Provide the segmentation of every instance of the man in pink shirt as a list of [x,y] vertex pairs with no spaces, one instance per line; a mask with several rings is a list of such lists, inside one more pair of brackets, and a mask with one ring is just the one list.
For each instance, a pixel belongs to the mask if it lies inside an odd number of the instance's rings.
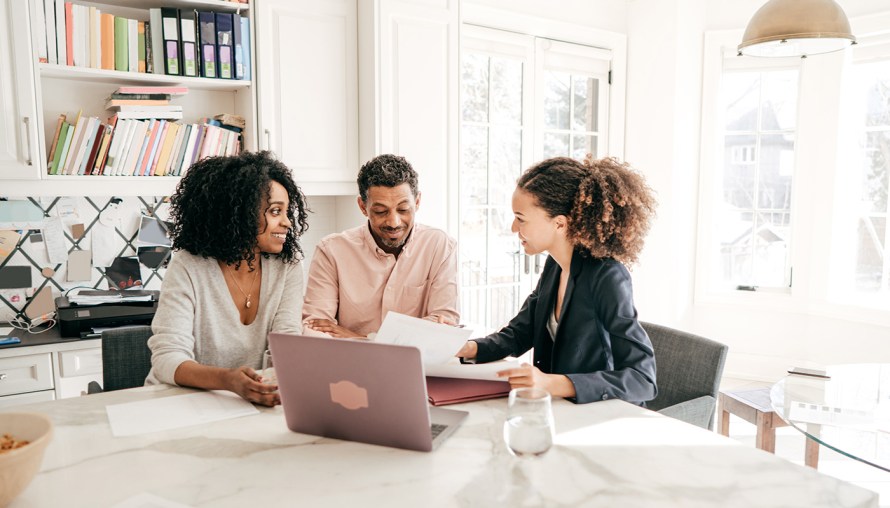
[[404,157],[386,154],[375,157],[363,165],[357,179],[359,189],[358,206],[369,221],[361,226],[325,237],[317,247],[310,268],[303,309],[303,322],[306,327],[336,337],[367,337],[369,333],[376,333],[389,310],[412,316],[453,324],[459,323],[456,241],[441,230],[415,223],[414,218],[420,202],[416,173]]

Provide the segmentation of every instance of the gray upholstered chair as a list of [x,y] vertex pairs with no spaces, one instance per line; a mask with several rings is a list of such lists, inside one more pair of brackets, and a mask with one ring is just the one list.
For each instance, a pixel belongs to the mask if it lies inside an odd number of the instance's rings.
[[642,326],[647,332],[654,347],[657,370],[658,395],[655,399],[647,403],[647,407],[668,416],[708,429],[713,429],[719,385],[728,349],[724,344],[689,333],[656,324],[642,322]]
[[111,329],[103,331],[101,339],[102,344],[103,383],[100,388],[97,383],[91,382],[88,391],[92,393],[130,388],[143,386],[151,367],[151,352],[147,345],[147,341],[152,335],[151,326],[137,326],[135,327]]

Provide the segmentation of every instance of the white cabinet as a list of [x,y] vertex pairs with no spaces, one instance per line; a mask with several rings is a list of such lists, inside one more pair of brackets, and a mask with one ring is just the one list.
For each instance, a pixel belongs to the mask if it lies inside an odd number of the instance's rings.
[[0,0],[0,89],[0,178],[34,179],[39,177],[39,145],[37,133],[37,111],[34,93],[33,70],[32,64],[27,5],[19,0]]
[[76,340],[25,347],[0,350],[0,407],[4,407],[85,395],[90,381],[102,382],[102,353],[100,340]]
[[[173,103],[183,106],[183,123],[194,123],[205,117],[221,113],[233,113],[245,117],[247,126],[243,134],[244,149],[256,150],[256,91],[252,81],[187,77],[158,74],[127,72],[44,63],[39,63],[35,48],[41,32],[36,9],[43,7],[43,0],[0,0],[4,32],[0,36],[0,175],[3,196],[67,195],[170,195],[174,190],[179,177],[76,176],[47,174],[46,162],[60,114],[67,114],[70,122],[81,111],[84,116],[105,118],[111,115],[105,110],[105,99],[121,85],[184,86],[190,90],[187,95],[174,98]],[[250,20],[250,5],[216,0],[98,0],[73,3],[93,6],[106,13],[143,21],[149,18],[149,8],[172,7],[220,12],[237,12]],[[256,32],[251,23],[251,37]],[[255,63],[255,55],[251,55],[251,63]]]
[[86,394],[90,381],[95,381],[102,385],[102,355],[100,347],[57,352],[57,393],[60,398],[67,398]]
[[0,358],[0,397],[51,390],[54,388],[53,379],[53,372],[51,354],[45,352]]
[[406,157],[418,173],[422,198],[418,221],[445,229],[455,235],[457,231],[457,202],[459,83],[458,65],[459,39],[459,25],[458,0],[376,0],[360,2],[361,94],[362,161],[381,153],[395,153]]
[[358,80],[357,13],[356,0],[256,0],[254,5],[256,33],[260,147],[275,152],[281,160],[293,170],[296,181],[308,193],[329,195],[356,194],[355,178],[358,170]]

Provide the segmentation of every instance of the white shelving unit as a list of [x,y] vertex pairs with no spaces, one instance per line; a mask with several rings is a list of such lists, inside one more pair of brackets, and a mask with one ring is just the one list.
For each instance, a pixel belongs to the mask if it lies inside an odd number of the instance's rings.
[[[31,35],[30,55],[34,74],[32,96],[36,111],[36,139],[30,143],[32,165],[23,164],[16,171],[0,170],[0,177],[4,178],[2,196],[45,195],[170,195],[174,190],[179,177],[143,177],[48,175],[46,162],[59,115],[66,114],[70,122],[80,111],[84,116],[109,117],[104,101],[118,87],[127,85],[184,86],[190,90],[187,95],[174,97],[173,103],[183,106],[183,123],[190,123],[221,113],[232,113],[244,116],[247,126],[243,134],[245,150],[257,150],[256,88],[253,81],[204,78],[147,73],[136,73],[44,63],[38,63],[33,50],[36,46],[35,9],[42,6],[42,0],[17,1],[5,0],[10,10],[27,9]],[[210,10],[218,12],[234,12],[250,17],[249,5],[215,0],[103,0],[96,2],[83,2],[115,15],[146,21],[149,16],[148,8],[163,7]],[[253,22],[251,21],[251,48],[255,48]],[[255,66],[255,56],[251,54],[251,65]],[[257,76],[253,68],[250,76]]]

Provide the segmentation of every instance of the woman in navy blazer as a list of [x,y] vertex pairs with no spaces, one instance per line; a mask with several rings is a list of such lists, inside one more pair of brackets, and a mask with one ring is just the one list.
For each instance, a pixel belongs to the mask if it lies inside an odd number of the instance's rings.
[[483,338],[469,341],[456,356],[482,363],[520,355],[534,347],[534,363],[500,372],[499,376],[507,378],[513,388],[534,386],[543,388],[553,395],[582,403],[615,398],[642,405],[656,396],[656,368],[652,344],[639,322],[633,301],[631,278],[626,266],[637,260],[654,211],[655,201],[642,176],[627,165],[611,158],[594,160],[589,156],[583,163],[567,158],[548,159],[527,170],[519,179],[511,202],[515,216],[511,230],[518,234],[526,254],[533,255],[546,251],[549,255],[538,284],[515,317],[502,330]]

